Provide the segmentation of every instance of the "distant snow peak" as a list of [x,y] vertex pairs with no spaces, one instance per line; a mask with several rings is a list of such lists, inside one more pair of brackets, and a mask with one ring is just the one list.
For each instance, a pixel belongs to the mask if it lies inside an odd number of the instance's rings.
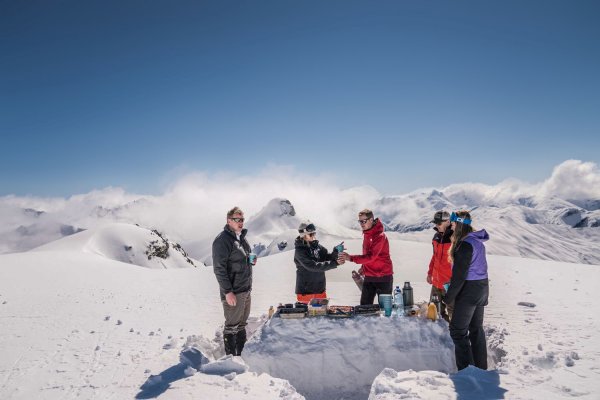
[[[169,256],[169,248],[173,248],[175,251],[180,253],[188,263],[195,267],[194,261],[189,258],[187,254],[183,248],[179,243],[174,243],[170,241],[161,233],[157,229],[151,230],[151,235],[159,237],[155,240],[153,240],[149,243],[145,252],[148,258],[148,260],[152,260],[152,258],[157,257],[163,259],[167,259]],[[131,250],[132,246],[126,246],[126,251]]]
[[296,214],[294,207],[289,200],[285,199],[283,199],[279,201],[280,208],[282,213],[282,217],[284,215],[295,216]]
[[26,209],[22,209],[23,213],[23,214],[28,215],[35,216],[33,217],[38,217],[46,212],[42,211],[36,210],[32,208],[24,208]]
[[250,218],[247,225],[248,230],[252,233],[263,232],[267,232],[278,233],[284,230],[291,229],[297,229],[300,223],[300,219],[297,217],[295,209],[291,202],[287,199],[281,198],[274,198],[269,201],[258,213]]

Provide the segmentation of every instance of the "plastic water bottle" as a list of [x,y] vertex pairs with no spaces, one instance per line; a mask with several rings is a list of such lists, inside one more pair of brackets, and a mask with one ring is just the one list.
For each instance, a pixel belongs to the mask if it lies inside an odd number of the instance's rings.
[[404,307],[412,307],[414,303],[413,296],[413,290],[410,284],[408,281],[404,283],[403,293],[403,297]]
[[394,307],[396,311],[395,312],[397,316],[403,316],[404,314],[404,310],[403,297],[402,292],[399,286],[396,286],[395,290],[394,291]]

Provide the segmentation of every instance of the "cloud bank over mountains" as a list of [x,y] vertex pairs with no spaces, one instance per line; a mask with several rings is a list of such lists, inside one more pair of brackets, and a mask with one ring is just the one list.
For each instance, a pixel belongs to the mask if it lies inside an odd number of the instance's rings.
[[[336,177],[330,175],[310,176],[286,167],[273,166],[252,177],[223,174],[190,173],[173,182],[160,196],[129,193],[121,188],[107,188],[65,198],[48,198],[7,196],[0,198],[0,253],[24,251],[78,231],[116,222],[135,224],[166,233],[170,239],[183,243],[191,243],[207,251],[207,245],[224,225],[226,211],[235,205],[243,208],[250,223],[255,215],[263,219],[282,217],[275,212],[261,212],[272,199],[288,199],[295,209],[296,219],[309,219],[329,234],[343,236],[358,228],[355,221],[357,211],[364,208],[373,208],[388,228],[407,235],[409,240],[428,240],[431,214],[436,210],[479,207],[474,217],[479,227],[498,227],[508,231],[528,230],[528,235],[535,235],[540,224],[561,232],[543,232],[560,237],[574,235],[573,240],[583,239],[582,246],[587,246],[587,240],[597,240],[600,221],[600,171],[596,163],[568,160],[555,167],[548,179],[538,183],[529,183],[510,178],[495,185],[476,183],[456,183],[443,188],[428,188],[393,196],[384,196],[369,185],[344,189],[335,183]],[[282,232],[252,232],[276,238]],[[596,257],[588,255],[582,261],[595,263]],[[527,251],[518,250],[515,254],[527,256]],[[508,240],[506,248],[519,245]],[[498,253],[513,254],[502,247]],[[468,176],[457,177],[457,181],[468,180]],[[262,222],[258,226],[279,226]],[[533,257],[553,257],[532,253]],[[188,249],[196,258],[202,256]]]

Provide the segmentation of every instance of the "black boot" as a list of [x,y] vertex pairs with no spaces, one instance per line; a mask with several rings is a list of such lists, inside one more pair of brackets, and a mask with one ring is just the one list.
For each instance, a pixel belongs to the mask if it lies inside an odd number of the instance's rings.
[[236,334],[225,334],[223,335],[225,354],[228,355],[237,355],[236,352]]
[[244,347],[247,337],[245,328],[243,329],[237,333],[236,338],[236,355],[240,356]]

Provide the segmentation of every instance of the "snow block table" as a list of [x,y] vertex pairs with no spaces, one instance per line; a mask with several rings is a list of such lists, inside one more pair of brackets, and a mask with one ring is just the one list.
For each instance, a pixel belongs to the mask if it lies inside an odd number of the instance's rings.
[[273,318],[257,331],[245,346],[243,357],[253,372],[265,372],[275,377],[286,379],[302,394],[309,399],[363,399],[367,398],[373,379],[385,368],[391,368],[397,371],[410,370],[420,371],[429,370],[451,373],[456,371],[453,343],[449,335],[447,322],[440,320],[434,322],[414,317],[387,317],[372,316],[347,319],[335,319],[326,317],[291,320]]

